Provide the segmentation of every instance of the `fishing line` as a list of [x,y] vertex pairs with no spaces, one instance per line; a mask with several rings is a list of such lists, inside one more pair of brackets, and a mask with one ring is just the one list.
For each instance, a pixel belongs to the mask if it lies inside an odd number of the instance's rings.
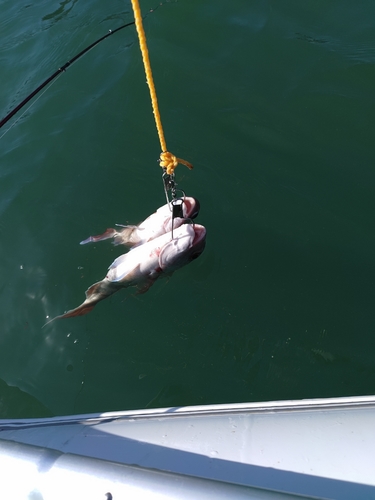
[[[0,129],[21,109],[36,95],[44,88],[48,86],[46,90],[30,105],[16,122],[5,131],[3,135],[0,136],[0,140],[19,120],[37,101],[51,85],[47,86],[52,82],[53,83],[66,69],[101,42],[118,31],[135,24],[134,20],[113,30],[109,30],[107,34],[101,37],[97,40],[81,51],[57,70],[43,82],[13,109],[0,121]],[[143,20],[151,13],[155,11],[163,3],[161,3],[143,16]]]
[[[5,130],[3,134],[0,136],[0,140],[18,123],[27,112],[44,94],[58,79],[61,75],[63,73],[59,73],[56,78],[52,81],[50,83],[40,94],[23,112],[10,126],[9,128]],[[27,102],[26,100],[25,105]]]
[[24,106],[37,94],[45,87],[68,68],[70,66],[81,57],[101,42],[110,36],[122,29],[131,25],[134,25],[136,22],[132,21],[113,30],[109,30],[109,32],[91,44],[80,52],[70,60],[68,61],[56,71],[32,92],[20,103],[3,118],[0,122],[0,128],[4,125]]

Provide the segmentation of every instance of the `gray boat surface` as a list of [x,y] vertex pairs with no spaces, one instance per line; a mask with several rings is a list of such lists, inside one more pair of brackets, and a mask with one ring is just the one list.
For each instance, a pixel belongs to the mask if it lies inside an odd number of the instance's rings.
[[240,499],[245,498],[271,500],[292,498],[375,499],[375,396],[166,408],[35,419],[0,420],[0,498],[37,500],[62,499],[124,499],[149,498]]

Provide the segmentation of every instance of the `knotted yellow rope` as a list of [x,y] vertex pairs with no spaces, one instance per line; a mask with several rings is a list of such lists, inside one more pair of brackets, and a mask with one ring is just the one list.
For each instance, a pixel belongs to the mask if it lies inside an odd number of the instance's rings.
[[140,45],[146,76],[147,83],[149,87],[153,112],[155,118],[156,126],[159,137],[162,152],[160,156],[160,167],[165,168],[168,175],[172,175],[178,163],[184,164],[186,166],[190,169],[194,168],[190,163],[177,157],[171,153],[167,151],[167,148],[162,125],[159,111],[155,87],[153,79],[151,67],[146,40],[146,36],[144,31],[141,12],[138,0],[131,0],[135,19],[135,23]]

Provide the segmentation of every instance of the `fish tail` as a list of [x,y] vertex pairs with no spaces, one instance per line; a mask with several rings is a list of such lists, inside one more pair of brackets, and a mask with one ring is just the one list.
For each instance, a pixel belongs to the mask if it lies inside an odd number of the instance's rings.
[[91,236],[88,238],[80,242],[80,245],[82,245],[93,242],[96,242],[108,239],[113,237],[117,234],[116,230],[112,228],[108,228],[103,234],[95,236]]
[[43,327],[47,325],[53,321],[57,319],[69,318],[84,315],[88,313],[94,308],[97,303],[111,295],[117,291],[119,287],[113,286],[108,280],[103,280],[96,283],[89,287],[89,288],[86,292],[86,299],[81,305],[74,309],[70,310],[65,313],[54,318],[48,321]]
[[95,307],[96,303],[90,305],[90,304],[83,303],[83,304],[76,308],[72,310],[68,311],[62,315],[59,316],[54,319],[56,319],[69,318],[84,315],[88,313]]

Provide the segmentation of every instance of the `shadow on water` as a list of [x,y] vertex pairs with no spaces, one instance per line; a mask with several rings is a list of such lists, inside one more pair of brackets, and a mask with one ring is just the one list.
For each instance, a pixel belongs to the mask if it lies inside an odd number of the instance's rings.
[[0,380],[0,412],[1,418],[31,418],[35,417],[40,418],[53,416],[52,412],[34,397],[16,387],[12,387],[8,385],[2,380]]
[[62,2],[60,2],[60,7],[53,12],[49,14],[43,16],[42,20],[45,21],[53,20],[53,22],[57,22],[61,20],[63,17],[68,15],[69,13],[74,7],[78,0],[66,0]]

